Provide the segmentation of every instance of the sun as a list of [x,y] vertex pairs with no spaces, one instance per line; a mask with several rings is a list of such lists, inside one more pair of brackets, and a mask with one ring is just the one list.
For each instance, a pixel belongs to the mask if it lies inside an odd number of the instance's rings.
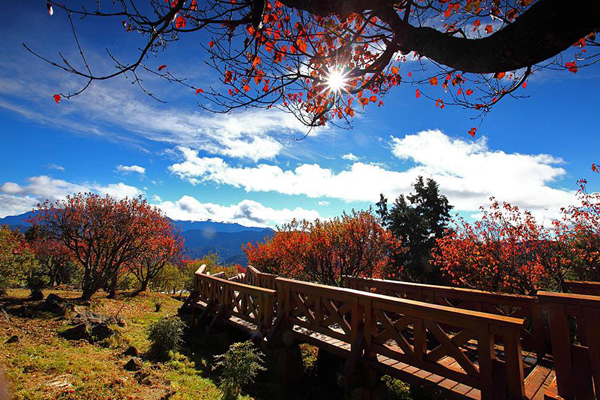
[[346,87],[348,82],[347,77],[347,73],[340,69],[335,68],[329,71],[325,81],[327,89],[330,92],[337,94],[341,93]]

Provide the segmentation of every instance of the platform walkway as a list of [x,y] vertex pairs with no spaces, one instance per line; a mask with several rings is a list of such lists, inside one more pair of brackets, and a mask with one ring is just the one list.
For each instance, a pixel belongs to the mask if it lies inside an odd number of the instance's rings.
[[535,296],[516,296],[449,287],[346,277],[343,288],[298,281],[262,273],[251,267],[246,272],[230,280],[198,271],[190,303],[193,307],[193,321],[205,320],[209,326],[222,321],[244,330],[265,343],[276,343],[284,334],[293,335],[297,342],[315,345],[321,350],[346,359],[343,375],[353,380],[366,366],[410,383],[422,386],[441,398],[506,399],[597,399],[596,388],[600,387],[600,296],[542,292]]

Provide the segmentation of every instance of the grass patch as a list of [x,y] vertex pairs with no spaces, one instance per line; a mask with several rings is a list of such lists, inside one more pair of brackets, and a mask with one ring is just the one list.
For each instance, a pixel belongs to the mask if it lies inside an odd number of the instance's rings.
[[[100,295],[93,298],[88,308],[93,312],[108,315],[118,315],[126,320],[125,327],[118,327],[118,334],[101,343],[91,344],[86,341],[68,341],[59,337],[58,332],[65,329],[68,320],[48,313],[35,313],[32,317],[24,318],[11,314],[15,309],[24,305],[32,306],[36,304],[27,300],[28,290],[11,290],[5,298],[0,299],[0,306],[9,312],[11,323],[5,323],[4,318],[0,326],[0,360],[12,396],[15,400],[26,399],[161,399],[166,398],[182,400],[189,399],[219,399],[223,396],[211,379],[203,376],[202,369],[184,355],[177,353],[172,361],[162,364],[144,360],[142,373],[125,371],[122,366],[130,359],[121,353],[130,345],[134,345],[142,354],[149,351],[148,326],[166,315],[175,315],[181,302],[163,294],[143,293],[137,296],[123,294],[112,300]],[[44,294],[55,293],[64,298],[73,299],[79,297],[80,293],[63,291],[48,291]],[[13,334],[19,337],[19,343],[4,344]],[[156,312],[155,303],[161,301],[161,310]]]

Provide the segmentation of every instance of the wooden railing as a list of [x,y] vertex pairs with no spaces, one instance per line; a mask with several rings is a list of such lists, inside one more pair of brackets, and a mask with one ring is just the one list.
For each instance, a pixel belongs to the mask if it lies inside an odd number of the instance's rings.
[[[480,389],[484,400],[492,398],[492,391],[505,389],[510,396],[521,399],[524,395],[524,374],[521,356],[520,332],[524,323],[522,319],[465,310],[350,289],[333,287],[281,278],[277,278],[277,316],[305,329],[321,333],[352,344],[353,354],[360,345],[365,357],[373,357],[379,354],[473,387]],[[495,338],[499,338],[504,350],[503,357],[497,357]],[[465,353],[476,347],[477,363],[472,362]],[[453,331],[445,331],[441,326],[452,325]]]
[[226,317],[233,315],[241,319],[257,325],[259,331],[263,331],[267,330],[271,327],[273,319],[274,304],[276,292],[273,290],[249,285],[220,278],[202,273],[197,272],[195,275],[195,291],[196,300],[202,301],[207,304],[207,309],[216,309],[215,314],[222,317]]
[[584,281],[572,281],[566,280],[564,283],[566,287],[571,293],[598,296],[600,296],[600,282]]
[[579,400],[596,399],[600,397],[600,297],[587,295],[540,292],[538,295],[540,303],[544,305],[548,312],[556,376],[558,395],[565,399],[575,399]]
[[255,286],[271,289],[276,289],[275,279],[277,278],[277,275],[262,272],[250,265],[248,265],[246,269],[244,283]]
[[344,285],[349,288],[396,297],[409,299],[461,309],[470,310],[510,317],[526,319],[521,335],[522,348],[535,350],[539,358],[546,354],[546,335],[541,308],[535,296],[514,295],[497,293],[461,288],[387,280],[358,278],[354,277],[344,277]]

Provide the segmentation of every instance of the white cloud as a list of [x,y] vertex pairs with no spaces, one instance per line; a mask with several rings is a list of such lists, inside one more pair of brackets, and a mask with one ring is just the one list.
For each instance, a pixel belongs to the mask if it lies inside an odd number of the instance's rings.
[[157,204],[169,217],[178,220],[184,220],[201,221],[209,219],[214,221],[223,222],[233,222],[248,226],[271,226],[286,223],[290,221],[294,218],[301,219],[313,220],[320,217],[319,213],[314,210],[308,210],[298,207],[294,209],[274,209],[252,200],[244,200],[236,204],[227,206],[211,203],[202,203],[193,197],[185,195],[175,202],[167,201]]
[[[3,76],[0,70],[0,89],[10,83],[14,88],[0,102],[0,107],[10,110],[39,123],[83,133],[104,136],[114,140],[125,141],[139,146],[143,139],[179,146],[184,146],[222,156],[251,160],[272,159],[283,151],[288,143],[292,143],[290,136],[304,136],[308,129],[291,115],[275,109],[265,110],[256,109],[225,114],[214,114],[196,109],[178,107],[156,106],[154,102],[141,92],[119,79],[99,85],[93,85],[80,95],[56,105],[47,93],[54,93],[56,87],[76,90],[75,83],[66,74],[56,75],[56,71],[50,70],[56,82],[53,86],[40,86],[31,74],[21,73],[14,76]],[[321,128],[310,132],[314,136],[326,129]],[[127,130],[128,134],[119,133],[121,129]],[[7,64],[0,62],[0,67]]]
[[36,207],[39,202],[37,199],[29,196],[17,196],[6,194],[0,194],[0,219],[7,216],[18,215],[30,211]]
[[118,165],[117,167],[117,171],[124,173],[137,173],[141,175],[144,175],[146,171],[145,168],[137,165],[126,166],[124,165]]
[[352,153],[349,153],[344,155],[343,154],[342,159],[343,159],[351,161],[357,161],[360,159],[357,156]]
[[320,201],[319,200],[318,205],[323,206],[327,206],[331,203],[328,201]]
[[47,200],[54,201],[63,199],[68,195],[80,192],[93,192],[104,195],[107,194],[118,199],[126,197],[136,197],[144,193],[138,188],[121,183],[113,183],[104,186],[96,183],[90,184],[77,184],[43,175],[26,178],[27,183],[23,185],[13,182],[4,182],[0,187],[0,216],[14,215],[29,211],[38,204]]
[[110,184],[106,186],[100,186],[96,185],[92,187],[94,191],[99,192],[97,193],[108,195],[117,199],[121,199],[126,197],[133,198],[142,195],[143,193],[141,190],[135,187],[127,185],[123,183],[118,183],[114,184]]
[[391,198],[412,191],[412,186],[417,176],[432,177],[440,184],[442,191],[459,211],[477,211],[480,206],[488,204],[490,195],[530,210],[539,215],[549,209],[549,214],[555,216],[560,208],[574,201],[573,191],[552,188],[549,184],[566,175],[561,159],[545,154],[530,155],[491,150],[485,138],[473,142],[452,138],[437,130],[433,130],[398,138],[392,138],[390,143],[393,155],[402,160],[411,161],[414,165],[402,171],[389,170],[379,165],[355,162],[347,169],[337,172],[316,164],[302,164],[296,168],[285,170],[276,165],[261,164],[251,167],[232,166],[219,157],[200,157],[197,152],[188,148],[180,148],[184,160],[169,167],[172,173],[194,184],[209,182],[241,188],[249,192],[275,192],[291,195],[304,195],[311,198],[327,197],[349,201],[376,202],[381,192]]
[[50,164],[46,166],[48,167],[46,168],[51,169],[65,172],[65,168],[59,165],[55,164]]

